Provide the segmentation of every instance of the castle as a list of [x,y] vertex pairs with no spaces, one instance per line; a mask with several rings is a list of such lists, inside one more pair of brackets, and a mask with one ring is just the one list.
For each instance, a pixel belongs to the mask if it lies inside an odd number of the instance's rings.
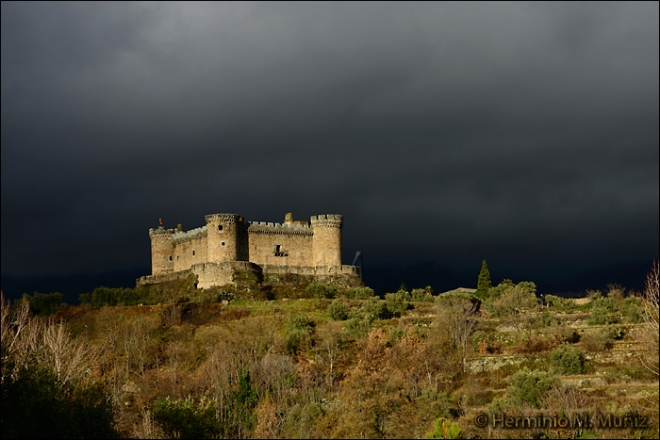
[[138,279],[138,284],[150,284],[180,279],[192,274],[197,275],[197,288],[203,288],[234,283],[240,273],[251,272],[259,276],[270,274],[295,274],[324,279],[343,277],[359,283],[359,275],[357,266],[342,265],[341,254],[341,232],[343,220],[341,215],[320,215],[311,217],[309,221],[294,221],[291,213],[286,213],[284,223],[248,222],[241,216],[234,214],[213,214],[205,216],[206,225],[184,232],[180,225],[175,229],[165,229],[161,226],[149,229],[149,235],[151,239],[152,275]]

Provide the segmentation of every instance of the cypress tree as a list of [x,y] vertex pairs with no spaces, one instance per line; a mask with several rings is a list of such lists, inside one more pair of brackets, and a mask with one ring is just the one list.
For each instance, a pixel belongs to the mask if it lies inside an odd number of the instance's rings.
[[488,294],[488,290],[492,287],[490,275],[487,264],[485,260],[482,260],[481,270],[478,277],[476,296],[483,297]]

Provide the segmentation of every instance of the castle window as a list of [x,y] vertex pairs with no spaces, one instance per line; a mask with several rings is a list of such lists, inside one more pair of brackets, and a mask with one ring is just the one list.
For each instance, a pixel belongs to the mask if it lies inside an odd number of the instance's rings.
[[225,241],[221,242],[221,246],[225,247],[223,246],[225,246],[225,242],[223,242]]
[[279,245],[275,245],[274,254],[276,256],[287,256],[288,254],[284,252],[283,251],[281,245],[277,244]]
[[178,256],[177,254],[176,259],[179,260],[179,255]]
[[219,225],[218,228],[219,231],[223,231],[223,225]]
[[193,256],[195,256],[195,250],[193,250],[192,253]]
[[169,261],[172,261],[173,260],[172,256],[169,256]]

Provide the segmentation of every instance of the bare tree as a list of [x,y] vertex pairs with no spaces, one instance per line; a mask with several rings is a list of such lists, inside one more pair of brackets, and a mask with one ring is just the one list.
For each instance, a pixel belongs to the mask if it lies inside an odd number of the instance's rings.
[[645,354],[639,358],[645,367],[657,376],[659,375],[659,306],[660,302],[659,283],[660,271],[658,262],[654,260],[651,272],[647,276],[645,288],[643,294],[644,316],[644,328],[641,339],[645,346]]
[[439,308],[438,325],[439,331],[445,332],[450,336],[453,346],[457,349],[462,366],[463,365],[470,339],[478,320],[475,305],[469,298],[454,296],[449,296],[441,299]]
[[66,383],[75,378],[82,378],[87,370],[89,362],[98,355],[98,350],[93,350],[83,341],[78,341],[72,338],[64,323],[62,322],[56,323],[48,322],[43,332],[43,344],[46,349],[44,354],[46,363],[50,365],[53,370],[62,383]]

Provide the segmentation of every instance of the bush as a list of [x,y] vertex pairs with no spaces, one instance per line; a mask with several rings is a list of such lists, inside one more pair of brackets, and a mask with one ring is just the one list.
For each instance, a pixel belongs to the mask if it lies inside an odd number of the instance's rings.
[[34,315],[45,316],[52,315],[65,306],[63,299],[63,294],[58,292],[46,294],[37,292],[34,292],[33,296],[24,293],[23,298],[29,302],[30,310]]
[[558,373],[563,375],[584,374],[585,370],[585,357],[583,351],[578,348],[565,345],[563,345],[549,353],[549,360],[552,367]]
[[347,303],[340,299],[336,299],[328,306],[328,311],[330,315],[334,320],[339,321],[343,321],[348,319],[350,309]]
[[345,296],[349,299],[360,300],[366,300],[374,297],[374,290],[368,287],[355,287],[347,289]]
[[430,294],[428,289],[413,289],[411,293],[411,297],[412,301],[421,302],[433,302],[434,300],[433,296]]
[[631,323],[641,323],[643,320],[643,305],[641,297],[631,296],[624,299],[622,308],[626,316],[626,322]]
[[348,320],[344,324],[345,329],[349,336],[354,339],[359,339],[368,334],[371,328],[371,324],[372,320],[370,316],[365,313],[353,312]]
[[409,293],[401,290],[396,293],[390,293],[385,295],[385,300],[387,309],[392,315],[397,316],[402,316],[409,307],[409,303],[412,299]]
[[387,308],[385,301],[381,300],[378,298],[371,298],[363,303],[362,308],[368,317],[370,321],[378,320],[383,319],[387,319],[391,318],[391,314]]
[[331,299],[335,298],[338,289],[334,286],[320,283],[312,282],[305,288],[306,293],[315,298],[320,298]]
[[291,315],[288,320],[285,331],[285,343],[288,354],[294,355],[298,354],[302,349],[311,343],[311,333],[315,325],[314,321],[305,316],[299,315]]
[[463,438],[463,431],[457,423],[445,418],[438,418],[435,422],[435,426],[434,431],[426,433],[425,437],[428,439],[459,439]]
[[542,314],[542,323],[544,327],[550,327],[559,324],[559,320],[555,314],[555,313],[545,310]]
[[538,299],[535,294],[536,290],[536,285],[532,282],[521,282],[515,285],[509,280],[505,280],[489,292],[489,298],[484,305],[495,313],[495,315],[501,317],[514,315],[524,309],[532,308],[538,306]]
[[612,348],[612,343],[613,341],[610,337],[609,332],[605,329],[600,329],[599,331],[586,333],[581,337],[582,347],[588,352],[601,352]]
[[525,404],[535,408],[540,408],[545,406],[547,396],[550,390],[560,385],[560,382],[558,378],[544,371],[536,370],[530,370],[526,367],[513,374],[509,379],[506,393],[517,407]]
[[599,306],[592,309],[590,316],[587,321],[589,325],[607,325],[612,324],[617,322],[617,318],[612,315],[608,308],[603,306]]
[[118,438],[118,433],[115,431],[112,406],[100,385],[79,385],[75,386],[70,383],[62,384],[53,373],[39,366],[20,370],[16,377],[8,375],[2,380],[2,423],[1,428],[2,438]]
[[168,397],[158,399],[154,404],[153,413],[154,420],[158,423],[169,438],[193,439],[202,438],[214,438],[225,434],[225,427],[221,421],[217,418],[218,410],[218,406],[215,400],[202,398],[196,405],[194,401],[190,396],[184,399],[180,399],[173,401]]

